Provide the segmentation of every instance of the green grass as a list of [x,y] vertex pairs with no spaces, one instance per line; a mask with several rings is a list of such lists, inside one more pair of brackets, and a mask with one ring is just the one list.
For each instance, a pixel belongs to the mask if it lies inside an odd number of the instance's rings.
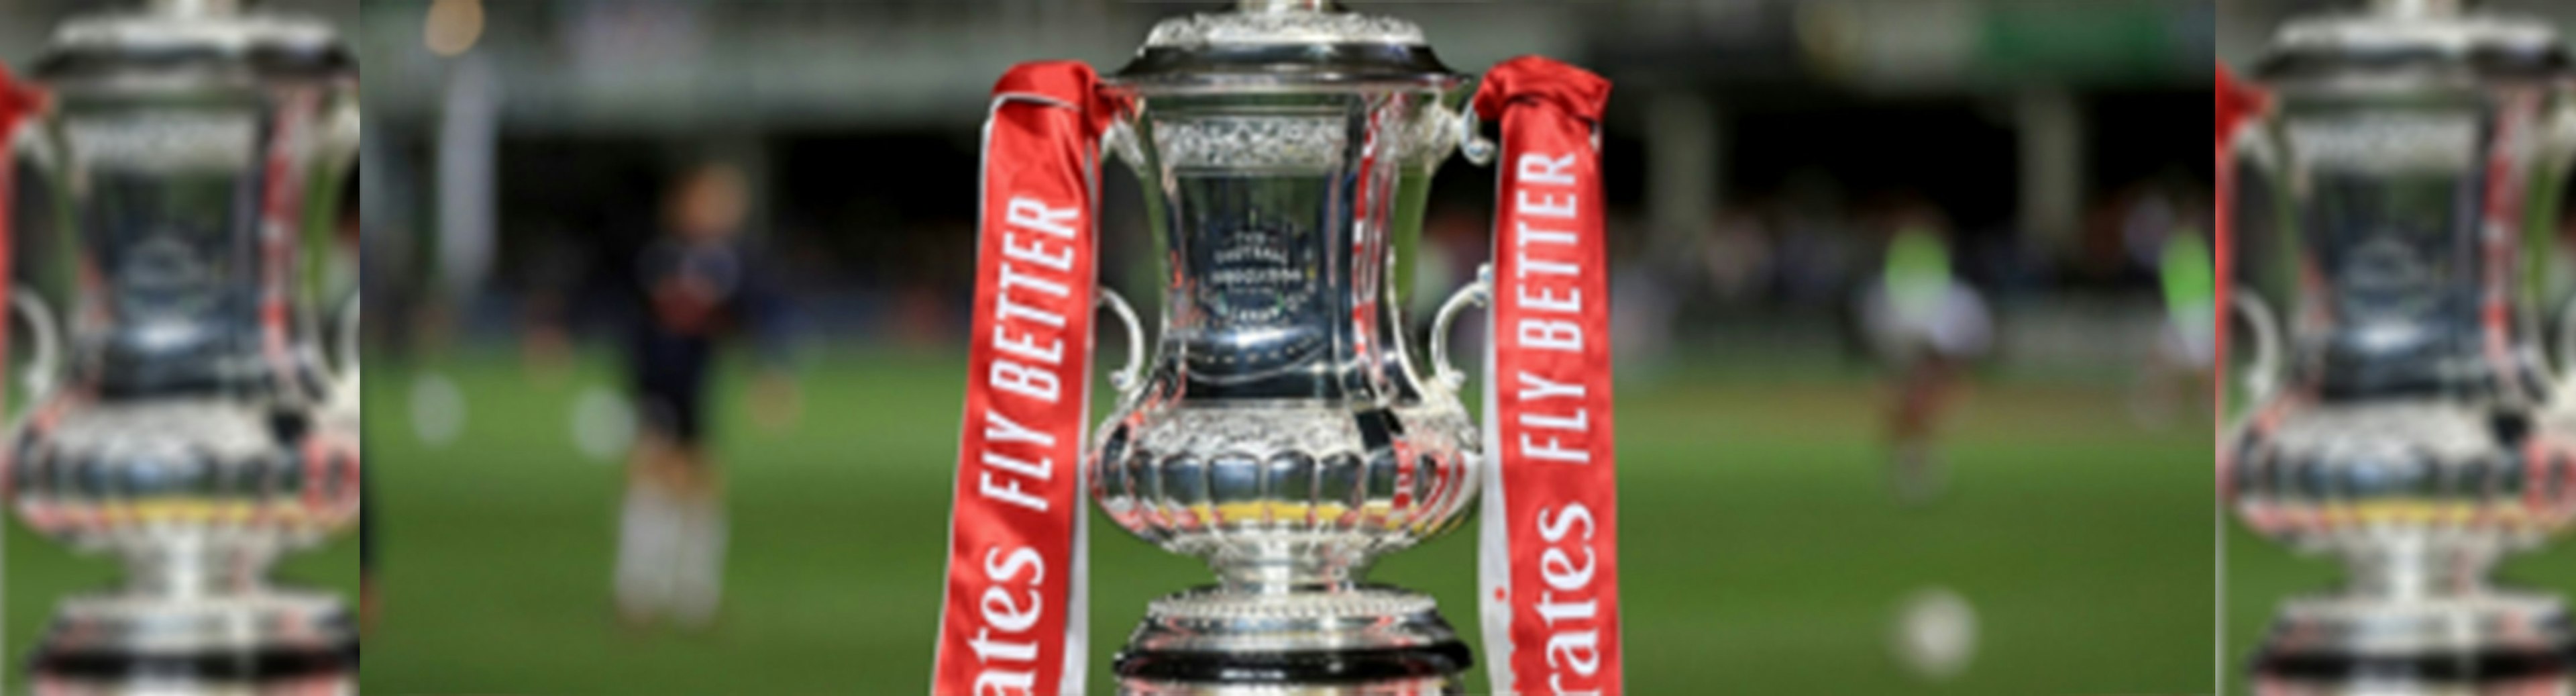
[[[1677,371],[1621,386],[1620,419],[1628,677],[1632,693],[1859,694],[2205,693],[2210,690],[2215,621],[2207,430],[2142,431],[2127,421],[2115,387],[1997,380],[1972,397],[1954,432],[1952,496],[1928,511],[1899,508],[1887,490],[1877,440],[1878,390],[1864,375],[1757,367]],[[381,368],[366,397],[387,612],[363,684],[368,694],[481,693],[610,694],[923,693],[930,668],[963,369],[954,357],[869,353],[812,360],[803,371],[804,419],[789,432],[751,427],[735,388],[718,427],[733,485],[734,533],[728,612],[720,629],[703,637],[620,630],[607,593],[619,469],[576,454],[568,435],[568,407],[584,385],[615,383],[599,364],[559,380],[530,379],[502,357],[463,355],[414,366],[453,377],[472,404],[466,436],[454,447],[429,449],[409,431],[410,370]],[[1197,561],[1161,553],[1095,517],[1093,635],[1096,692],[1106,694],[1105,661],[1152,597],[1210,580]],[[1901,599],[1932,584],[1955,589],[1977,607],[1981,636],[1974,665],[1958,680],[1937,684],[1917,680],[1892,657],[1889,634]],[[1473,532],[1390,557],[1373,578],[1435,593],[1459,629],[1475,636]],[[42,600],[11,594],[15,619]]]

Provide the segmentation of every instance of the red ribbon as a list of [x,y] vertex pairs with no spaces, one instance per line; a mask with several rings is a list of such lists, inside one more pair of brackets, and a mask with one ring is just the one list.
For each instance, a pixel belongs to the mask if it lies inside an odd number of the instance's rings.
[[2224,66],[2216,69],[2216,131],[2218,142],[2223,146],[2233,139],[2234,134],[2246,120],[2257,114],[2264,107],[2264,100],[2260,94],[2247,85],[2240,84]]
[[[2238,84],[2222,65],[2215,75],[2215,210],[2214,233],[2217,314],[2216,373],[2223,374],[2226,366],[2231,291],[2234,280],[2232,269],[2232,223],[2235,190],[2232,151],[2234,139],[2246,121],[2258,114],[2263,107],[2263,100],[2258,92]],[[2225,379],[2219,379],[2213,386],[2219,417],[2218,432],[2225,433]]]
[[[0,67],[0,363],[5,363],[8,329],[6,318],[12,283],[5,280],[5,271],[13,265],[14,237],[11,226],[14,213],[12,208],[14,161],[11,156],[18,127],[21,122],[39,112],[44,106],[43,95],[32,88],[15,83],[5,67]],[[5,389],[0,389],[0,412],[5,412]]]
[[1116,111],[1099,96],[1095,73],[1081,63],[1051,62],[1018,65],[998,82],[985,134],[979,250],[965,418],[955,489],[943,616],[932,693],[943,696],[1079,693],[1085,676],[1084,472],[1081,463],[1088,420],[1100,135]]
[[1487,73],[1473,104],[1481,118],[1500,122],[1502,136],[1494,252],[1493,331],[1485,383],[1487,475],[1482,522],[1482,600],[1486,645],[1495,693],[1621,694],[1615,458],[1605,209],[1597,131],[1610,89],[1609,81],[1584,70],[1538,57],[1523,57],[1500,64]]

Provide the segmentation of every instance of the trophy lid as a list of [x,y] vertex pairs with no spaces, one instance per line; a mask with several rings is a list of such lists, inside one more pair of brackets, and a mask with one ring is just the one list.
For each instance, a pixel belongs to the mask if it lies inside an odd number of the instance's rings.
[[1332,0],[1239,0],[1234,12],[1202,13],[1158,23],[1132,62],[1110,77],[1110,81],[1145,87],[1199,87],[1258,88],[1266,85],[1288,88],[1455,81],[1462,78],[1437,60],[1418,25],[1399,19],[1348,13]]
[[2571,62],[2555,27],[2544,21],[2471,11],[2477,0],[2371,0],[2365,10],[2296,19],[2283,27],[2255,72],[2259,79],[2269,82],[2312,80],[2357,75],[2421,74],[2461,76],[2491,80],[2548,79],[2565,75]]
[[36,80],[54,83],[211,72],[265,79],[331,78],[354,74],[354,60],[331,26],[316,19],[247,10],[258,0],[145,0],[139,10],[108,12],[69,20],[60,26],[32,72]]

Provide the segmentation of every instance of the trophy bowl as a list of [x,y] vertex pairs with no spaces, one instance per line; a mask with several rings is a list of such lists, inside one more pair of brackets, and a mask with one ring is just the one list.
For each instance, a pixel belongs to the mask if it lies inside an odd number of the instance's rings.
[[265,585],[264,570],[285,554],[312,548],[353,524],[360,506],[356,433],[308,429],[266,409],[214,402],[106,406],[57,397],[15,435],[9,484],[19,515],[32,527],[83,552],[109,555],[124,561],[128,580],[115,592],[70,598],[61,605],[35,663],[44,694],[119,693],[158,684],[186,693],[213,685],[254,683],[280,689],[331,682],[356,671],[355,627],[339,600],[324,593]]
[[2278,411],[2252,423],[2238,440],[2232,482],[2237,512],[2252,529],[2305,553],[2338,557],[2347,565],[2347,585],[2339,593],[2295,598],[2283,604],[2257,667],[2277,693],[2304,694],[2372,672],[2404,673],[2431,684],[2473,684],[2483,688],[2462,693],[2526,693],[2527,679],[2553,684],[2562,677],[2571,632],[2563,603],[2554,596],[2487,586],[2486,573],[2505,554],[2536,547],[2568,526],[2576,501],[2570,490],[2571,452],[2562,445],[2576,422],[2564,413],[2505,414],[2454,405],[2418,403]]
[[1207,558],[1228,585],[1248,589],[1270,586],[1338,586],[1350,583],[1373,557],[1453,530],[1476,489],[1473,427],[1454,401],[1446,405],[1360,410],[1308,404],[1232,405],[1139,409],[1106,431],[1097,480],[1101,507],[1123,528],[1172,552]]
[[2507,552],[2533,548],[2567,528],[2576,517],[2575,459],[2563,438],[2576,433],[2576,418],[2559,412],[2501,413],[2441,403],[2399,403],[2336,409],[2282,409],[2280,415],[2257,420],[2238,441],[2232,485],[2240,515],[2252,529],[2286,545],[2310,552],[2376,556],[2390,553],[2391,539],[2404,539],[2403,548],[2454,561],[2485,561]]

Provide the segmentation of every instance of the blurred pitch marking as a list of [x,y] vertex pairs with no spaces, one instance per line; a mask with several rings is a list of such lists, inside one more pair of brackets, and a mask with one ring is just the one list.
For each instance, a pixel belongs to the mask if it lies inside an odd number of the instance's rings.
[[452,379],[441,373],[423,372],[415,377],[410,392],[411,425],[417,438],[432,449],[442,449],[454,443],[462,434],[468,418],[466,398],[461,389]]
[[571,412],[570,431],[572,442],[581,453],[596,462],[610,464],[621,463],[637,433],[633,406],[615,390],[599,385],[592,385],[585,388],[575,401]]

